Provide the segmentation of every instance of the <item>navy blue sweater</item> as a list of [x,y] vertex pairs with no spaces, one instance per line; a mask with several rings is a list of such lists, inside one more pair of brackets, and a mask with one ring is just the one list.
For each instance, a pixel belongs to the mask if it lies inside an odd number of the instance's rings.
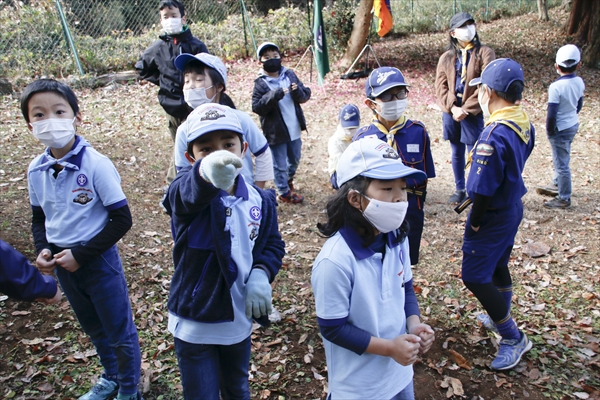
[[[175,269],[171,283],[168,307],[170,312],[183,318],[203,322],[221,322],[232,321],[234,317],[230,288],[237,278],[238,269],[231,257],[232,251],[230,233],[225,231],[226,211],[221,199],[222,191],[202,179],[199,173],[200,159],[192,167],[181,170],[174,181],[170,185],[164,205],[172,219],[172,229],[175,242],[173,253]],[[278,230],[275,194],[271,191],[264,191],[256,187],[262,198],[262,218],[258,234],[252,251],[252,265],[261,267],[266,270],[271,283],[281,267],[282,259],[285,253],[285,245]],[[237,183],[246,185],[240,175]]]

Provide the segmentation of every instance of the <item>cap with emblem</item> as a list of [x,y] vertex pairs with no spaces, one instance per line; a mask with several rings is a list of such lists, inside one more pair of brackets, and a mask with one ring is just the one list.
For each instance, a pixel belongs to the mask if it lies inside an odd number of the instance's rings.
[[568,44],[563,46],[557,51],[556,58],[556,63],[560,66],[564,68],[570,68],[576,65],[580,62],[580,52],[577,46],[572,44]]
[[511,84],[516,81],[521,81],[525,84],[523,70],[520,64],[513,60],[508,58],[501,58],[490,62],[483,71],[481,76],[470,81],[468,86],[476,86],[480,84],[484,84],[490,88],[499,92],[507,92]]
[[405,166],[397,152],[386,143],[376,138],[367,137],[351,143],[339,158],[337,166],[337,181],[338,187],[359,175],[375,179],[388,180],[402,178],[425,179],[427,175],[422,171]]
[[183,71],[185,70],[185,66],[192,60],[196,60],[209,67],[216,70],[221,76],[225,85],[226,85],[227,81],[227,70],[224,64],[220,58],[211,54],[205,53],[201,53],[194,55],[187,53],[183,53],[175,58],[174,63],[175,66],[178,70]]
[[208,103],[198,107],[191,112],[186,120],[187,142],[191,143],[203,135],[211,132],[220,130],[231,131],[244,135],[241,125],[235,111],[229,107],[214,103]]
[[357,106],[353,104],[347,104],[342,107],[339,114],[339,118],[342,128],[351,128],[360,126],[360,112]]
[[367,80],[365,86],[367,98],[375,98],[379,96],[389,89],[399,86],[411,86],[406,83],[404,77],[399,69],[392,67],[381,67],[372,71]]
[[450,29],[452,30],[460,27],[464,24],[469,21],[473,21],[474,23],[474,19],[469,13],[463,12],[459,12],[452,17],[450,21]]

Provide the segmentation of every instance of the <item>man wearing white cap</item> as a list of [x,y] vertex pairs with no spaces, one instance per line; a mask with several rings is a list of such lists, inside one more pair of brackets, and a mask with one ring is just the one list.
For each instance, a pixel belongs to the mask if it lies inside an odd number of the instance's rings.
[[548,92],[548,107],[546,125],[546,131],[552,150],[554,170],[552,182],[546,186],[536,188],[539,194],[555,197],[544,203],[545,208],[562,209],[571,207],[572,182],[569,164],[571,144],[579,128],[578,114],[582,108],[585,86],[582,78],[575,74],[580,65],[580,52],[576,45],[569,44],[560,48],[557,53],[555,67],[560,77],[550,85]]

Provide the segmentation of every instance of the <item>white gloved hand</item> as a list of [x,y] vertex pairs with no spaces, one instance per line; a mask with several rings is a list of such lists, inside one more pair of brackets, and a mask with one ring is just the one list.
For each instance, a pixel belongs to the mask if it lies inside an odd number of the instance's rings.
[[242,159],[229,151],[225,150],[220,150],[214,152],[203,158],[200,167],[200,174],[204,180],[211,183],[216,187],[223,190],[227,190],[232,187],[238,174],[237,169],[242,167]]

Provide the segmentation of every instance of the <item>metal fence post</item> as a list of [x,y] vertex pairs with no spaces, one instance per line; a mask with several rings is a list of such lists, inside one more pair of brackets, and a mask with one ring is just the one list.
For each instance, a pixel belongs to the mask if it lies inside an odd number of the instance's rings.
[[256,52],[257,48],[257,46],[253,33],[251,24],[250,19],[248,15],[247,10],[245,6],[244,0],[239,0],[241,1],[242,10],[241,10],[243,15],[244,13],[246,22],[247,22],[248,28],[250,35],[254,48],[254,52]]
[[66,20],[62,7],[59,0],[56,0],[56,5],[58,13],[60,18],[61,24],[65,38],[70,48],[74,58],[79,71],[81,76],[85,75],[79,59],[77,51]]

